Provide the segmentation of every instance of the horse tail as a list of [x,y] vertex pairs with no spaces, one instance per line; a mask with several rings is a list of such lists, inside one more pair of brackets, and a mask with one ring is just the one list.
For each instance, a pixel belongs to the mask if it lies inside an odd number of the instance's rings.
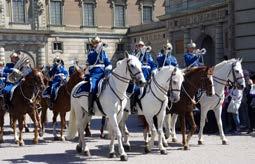
[[76,119],[75,111],[72,105],[72,102],[71,104],[71,108],[69,121],[69,125],[67,131],[66,139],[71,140],[75,138],[77,130],[77,126]]

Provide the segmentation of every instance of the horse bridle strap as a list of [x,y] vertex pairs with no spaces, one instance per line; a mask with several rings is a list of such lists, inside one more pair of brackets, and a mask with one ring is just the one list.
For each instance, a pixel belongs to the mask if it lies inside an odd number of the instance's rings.
[[[19,87],[21,92],[22,96],[31,103],[33,103],[35,101],[39,94],[40,91],[39,88],[37,92],[35,96],[33,92],[33,94],[31,98],[29,98],[26,96],[25,95],[22,88],[22,82]],[[34,89],[33,90],[34,92]]]

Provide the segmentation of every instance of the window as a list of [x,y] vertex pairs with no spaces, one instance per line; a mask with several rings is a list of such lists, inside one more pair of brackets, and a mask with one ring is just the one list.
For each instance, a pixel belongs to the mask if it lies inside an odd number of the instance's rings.
[[90,50],[92,48],[90,43],[85,43],[85,48],[84,46],[85,50],[85,53],[88,53]]
[[134,38],[134,43],[136,43],[136,38]]
[[84,25],[87,26],[93,26],[95,25],[94,20],[94,4],[92,3],[84,3],[83,11],[84,9],[83,13]]
[[125,10],[123,5],[115,5],[115,17],[114,15],[115,19],[115,26],[118,27],[124,27],[125,25],[125,17],[124,19],[125,15],[124,10]]
[[63,52],[63,42],[53,42],[53,52]]
[[124,52],[124,44],[122,43],[118,43],[117,46],[117,52]]
[[16,23],[25,23],[25,5],[24,0],[13,0],[12,3],[13,7],[12,5],[13,11],[13,22]]
[[143,9],[143,23],[148,23],[152,22],[152,7],[146,6],[144,6]]
[[62,1],[52,0],[50,3],[50,23],[53,25],[62,25]]

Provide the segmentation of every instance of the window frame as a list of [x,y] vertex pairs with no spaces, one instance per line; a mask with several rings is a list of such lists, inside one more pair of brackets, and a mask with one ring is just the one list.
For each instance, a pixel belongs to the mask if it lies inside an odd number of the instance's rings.
[[[49,0],[49,9],[48,7],[49,13],[48,15],[49,19],[49,24],[52,26],[63,26],[63,20],[64,10],[63,6],[64,4],[64,0]],[[51,11],[52,3],[53,2],[59,2],[60,4],[60,24],[56,24],[52,22],[52,11],[51,13],[52,9]]]
[[[14,4],[13,6],[14,2],[13,2],[14,0],[10,0],[11,15],[11,22],[9,23],[14,24],[26,24],[27,22],[27,12],[26,5],[27,1],[25,0],[23,0],[23,21],[15,21],[14,18],[14,12],[15,14],[14,9]],[[19,8],[20,5],[18,4],[17,8]],[[16,0],[17,1],[19,0]]]
[[[126,13],[126,8],[124,4],[115,4],[114,9],[114,27],[121,28],[126,27],[126,16],[125,11]],[[123,20],[122,25],[118,24],[117,23],[117,19],[116,18],[118,17],[115,17],[120,15],[120,14],[115,12],[117,11],[116,8],[118,7],[122,7],[123,11],[123,15],[121,16]]]
[[[82,1],[82,26],[85,27],[95,27],[96,26],[95,13],[96,3],[92,2],[90,2]],[[93,17],[92,21],[93,19],[93,24],[91,25],[87,24],[86,26],[85,21],[86,23],[85,16],[85,5],[92,5],[92,16],[93,14],[92,19]]]
[[[58,53],[63,53],[64,51],[64,45],[62,41],[53,41],[52,44],[52,52],[55,53],[60,52]],[[61,49],[54,49],[55,45],[54,47],[54,44],[61,44]]]
[[[143,24],[147,24],[153,22],[153,6],[147,5],[143,5],[142,9],[142,13],[143,17],[142,15],[142,20]],[[151,17],[150,21],[147,20],[146,22],[144,18],[145,18],[145,8],[150,9],[151,13],[150,11],[150,17]]]

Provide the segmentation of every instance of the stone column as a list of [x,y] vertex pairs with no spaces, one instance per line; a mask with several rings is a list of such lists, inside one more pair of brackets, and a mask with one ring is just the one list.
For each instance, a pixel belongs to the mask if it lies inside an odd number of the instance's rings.
[[223,38],[223,25],[221,22],[216,25],[216,30],[215,45],[215,63],[219,63],[221,60],[224,54]]
[[188,28],[184,30],[184,50],[186,53],[187,49],[187,44],[190,43],[191,38],[190,37],[190,28],[189,30]]
[[42,66],[46,64],[46,60],[44,59],[46,59],[45,54],[45,47],[40,47],[42,48],[39,48],[37,56],[37,66],[41,67]]

